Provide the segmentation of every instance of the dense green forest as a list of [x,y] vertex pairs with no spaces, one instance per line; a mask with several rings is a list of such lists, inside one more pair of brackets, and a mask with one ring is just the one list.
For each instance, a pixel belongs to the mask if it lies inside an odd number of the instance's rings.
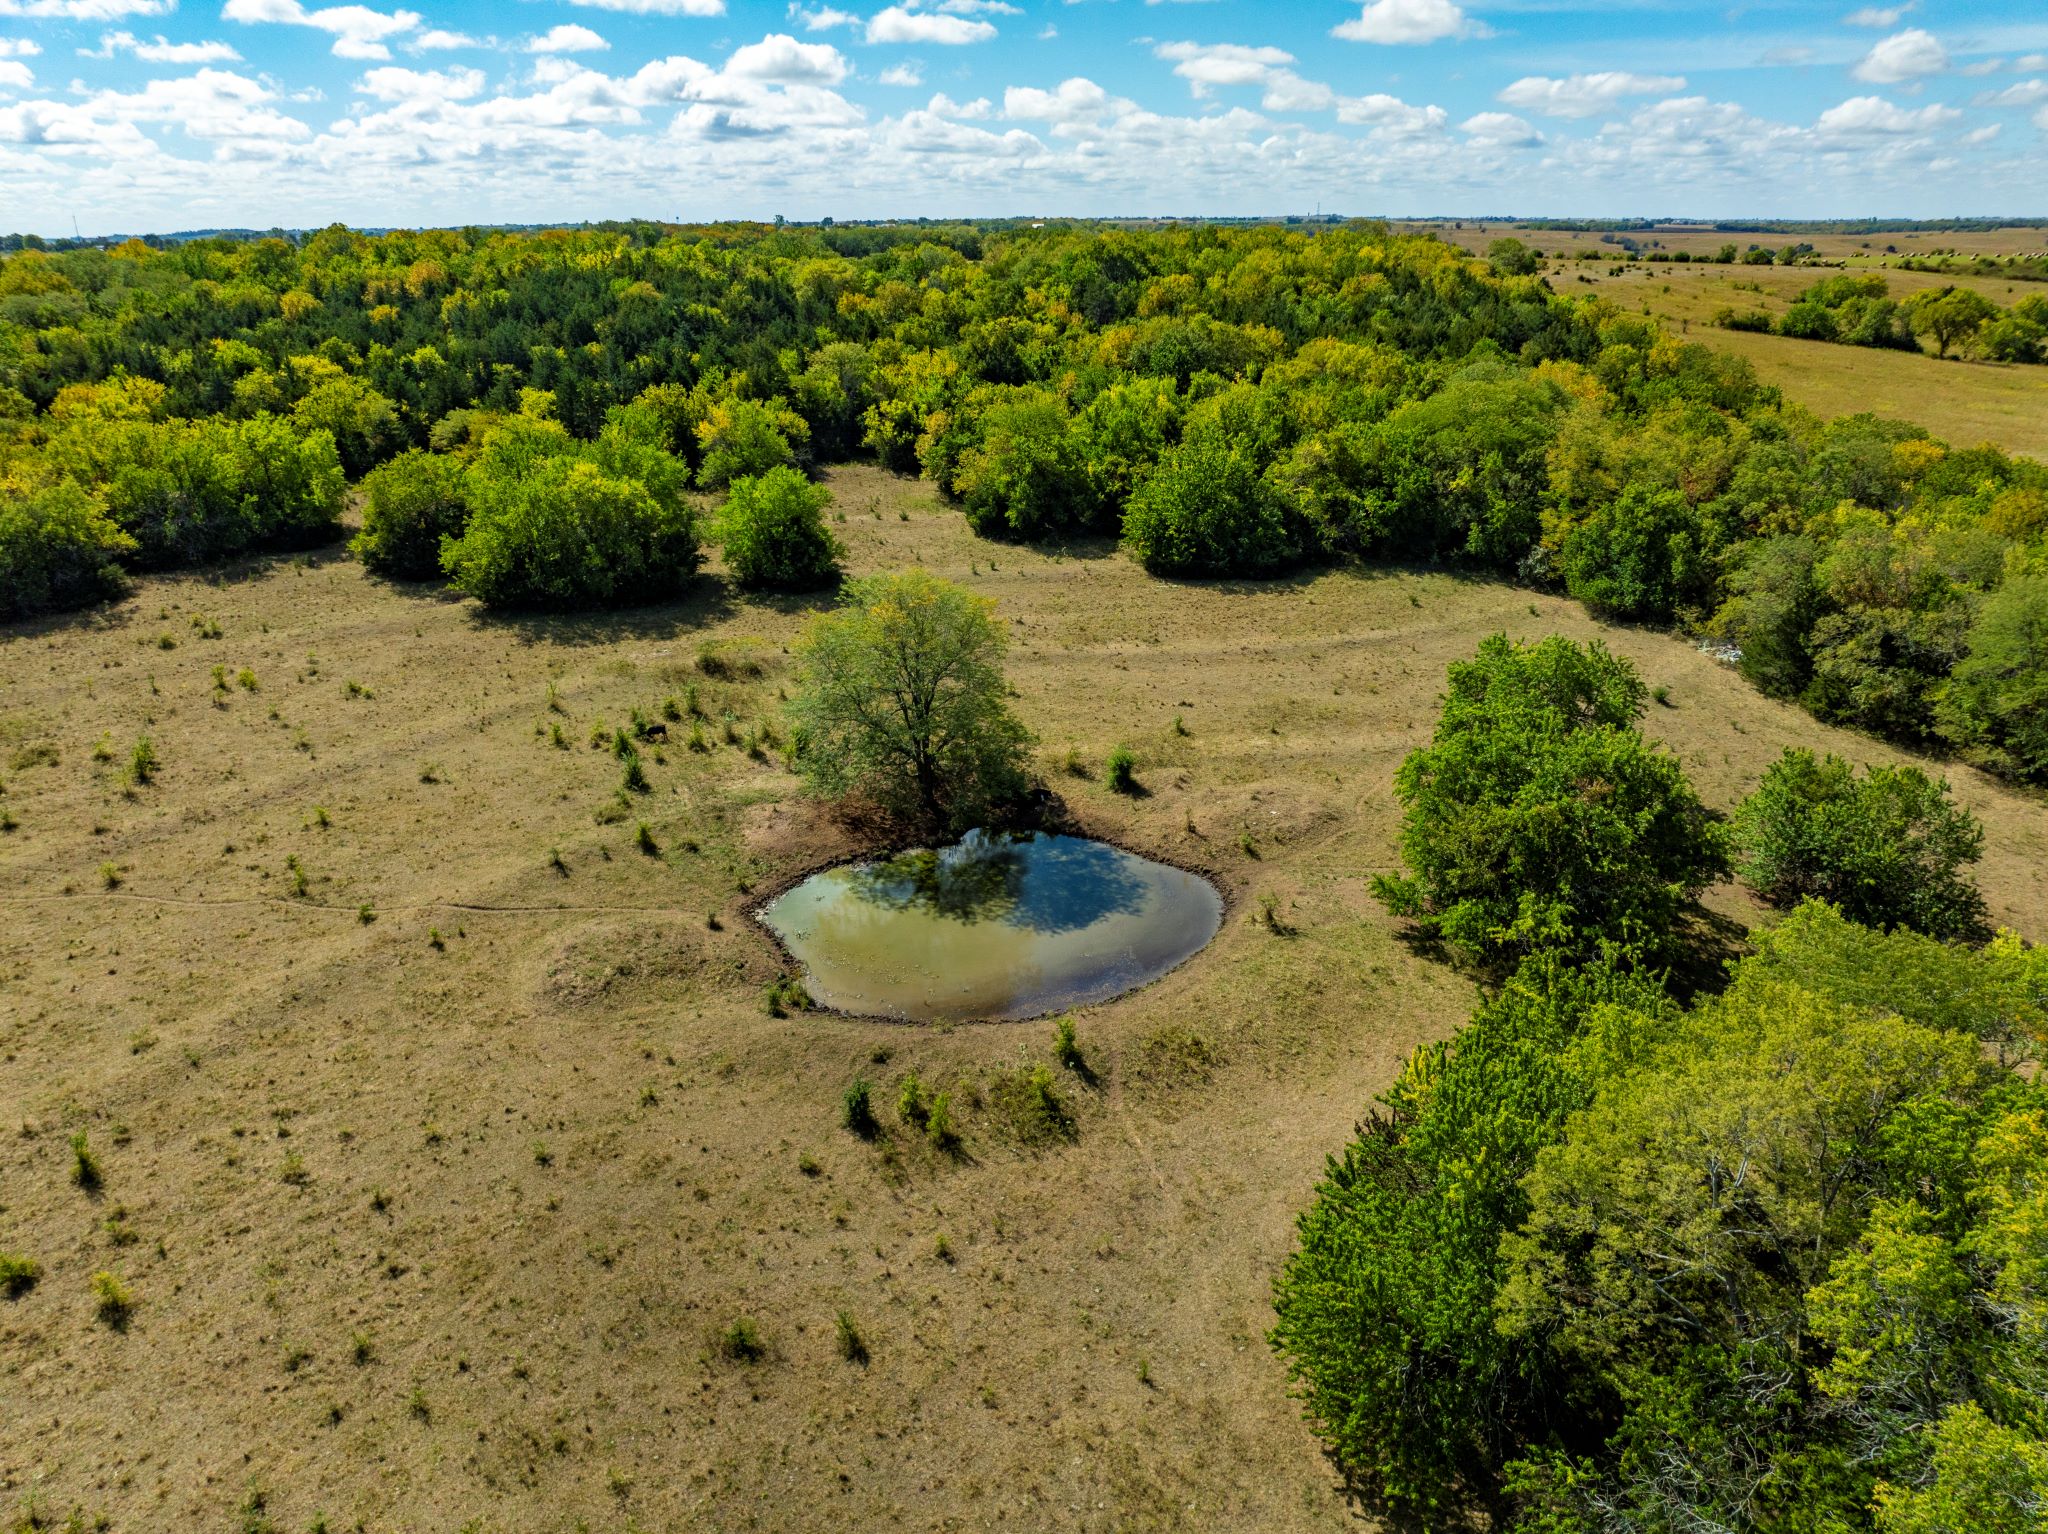
[[1119,535],[1148,570],[1169,577],[1264,576],[1310,560],[1447,561],[1566,589],[1611,619],[1680,626],[1726,643],[1755,683],[1837,720],[2037,781],[2048,774],[2048,468],[1867,416],[1821,423],[1729,358],[1446,244],[1377,227],[703,229],[635,225],[550,233],[357,233],[14,254],[0,263],[0,595],[6,617],[77,605],[119,592],[128,573],[331,538],[353,481],[363,485],[362,560],[393,578],[443,577],[487,603],[562,608],[658,598],[691,577],[704,533],[697,492],[860,455],[931,478],[988,537],[1052,540]]
[[[2048,1094],[2031,1064],[2048,1035],[2048,950],[1983,931],[1981,902],[1965,874],[1982,832],[1915,768],[1868,772],[1789,750],[1727,827],[1705,814],[1676,763],[1638,733],[1645,690],[1627,661],[1554,638],[1523,649],[1498,636],[1453,670],[1436,737],[1401,769],[1406,874],[1377,881],[1382,899],[1479,964],[1491,983],[1473,1020],[1450,1041],[1419,1051],[1325,1175],[1276,1292],[1279,1344],[1337,1461],[1360,1489],[1432,1526],[1463,1527],[1478,1506],[1519,1534],[1659,1534],[1682,1530],[2038,1534],[2048,1509]],[[1697,897],[1731,858],[1761,896],[1792,910],[1752,937],[1753,951],[1685,992],[1665,979],[1698,941]]]

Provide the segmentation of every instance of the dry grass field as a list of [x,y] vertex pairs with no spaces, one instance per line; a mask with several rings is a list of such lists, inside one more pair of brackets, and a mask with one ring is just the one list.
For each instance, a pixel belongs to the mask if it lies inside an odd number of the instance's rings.
[[[1761,378],[1825,418],[1867,412],[1908,420],[1959,446],[1986,443],[2048,461],[2048,368],[1893,352],[1717,328],[1712,317],[1725,309],[1782,315],[1799,293],[1838,268],[1642,263],[1620,266],[1566,259],[1549,261],[1545,273],[1559,294],[1597,292],[1625,311],[1652,314],[1682,336],[1749,359]],[[1922,231],[1866,235],[1764,236],[1701,231],[1640,233],[1630,237],[1698,255],[1710,254],[1731,240],[1740,246],[1812,243],[1821,259],[1849,271],[1883,275],[1894,298],[1955,285],[1972,287],[2002,306],[2048,290],[2041,282],[1899,270],[1895,263],[1903,256],[1952,251],[1968,256],[2040,255],[2048,246],[2048,229],[2003,229],[1974,233]],[[1597,233],[1532,230],[1521,224],[1464,222],[1421,226],[1478,253],[1493,239],[1511,234],[1554,256],[1573,257],[1588,249],[1623,257],[1620,246],[1602,244]]]
[[[1049,1056],[1050,1023],[919,1028],[765,1010],[778,955],[747,914],[762,892],[855,844],[804,804],[777,758],[726,742],[773,718],[806,603],[742,601],[712,572],[683,604],[600,617],[499,621],[433,590],[382,585],[336,552],[145,582],[115,609],[0,632],[0,1032],[0,1247],[41,1263],[41,1282],[0,1305],[0,1513],[137,1533],[234,1528],[411,1534],[853,1529],[1330,1531],[1357,1525],[1266,1347],[1269,1285],[1318,1170],[1410,1050],[1466,1018],[1472,983],[1406,944],[1365,887],[1394,857],[1393,770],[1430,729],[1445,667],[1490,632],[1602,634],[1572,603],[1436,572],[1330,572],[1262,586],[1166,585],[1102,546],[1055,554],[980,542],[922,486],[856,467],[831,475],[857,572],[920,563],[995,597],[1014,637],[1011,674],[1047,776],[1082,825],[1214,873],[1233,906],[1213,947],[1161,983],[1077,1018],[1093,1082],[1065,1077],[1076,1132],[1069,1143],[1012,1111],[1018,1066]],[[1889,761],[1893,750],[1817,725],[1673,638],[1606,631],[1670,697],[1647,721],[1715,805],[1731,805],[1791,742]],[[2048,806],[1957,768],[1955,792],[1987,825],[1981,880],[1996,918],[2048,939]],[[589,736],[695,688],[713,724],[701,753],[674,723],[620,819],[618,762]],[[912,1068],[962,1103],[963,1148],[945,1156],[897,1123],[894,1086]],[[1144,796],[1124,799],[1060,766],[1070,745],[1095,765],[1120,741],[1136,748]],[[840,1094],[865,1074],[886,1128],[871,1146],[840,1128]],[[91,1278],[107,1270],[133,1291],[125,1329],[97,1320]],[[127,785],[121,767],[144,732],[162,757],[153,783]],[[103,1168],[97,1188],[77,1184],[71,1138],[81,1132]],[[742,1317],[759,1330],[760,1358],[722,1340]],[[1263,894],[1278,897],[1283,935],[1251,919]],[[1749,921],[1747,900],[1723,888],[1716,907]],[[843,1356],[842,1313],[867,1357]]]

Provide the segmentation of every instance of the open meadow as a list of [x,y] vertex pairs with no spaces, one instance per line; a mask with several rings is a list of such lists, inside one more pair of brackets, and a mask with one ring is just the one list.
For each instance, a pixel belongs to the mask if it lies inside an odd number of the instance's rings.
[[[1479,254],[1494,238],[1517,237],[1548,255],[1544,274],[1561,295],[1595,293],[1624,311],[1653,315],[1672,332],[1748,361],[1761,379],[1826,419],[1866,412],[1912,422],[1957,445],[1992,443],[2010,452],[2048,460],[2048,368],[1853,346],[1717,327],[1714,316],[1726,309],[1781,317],[1800,293],[1836,271],[1882,276],[1894,300],[1953,286],[1967,287],[2003,307],[2048,290],[2040,281],[1903,269],[1902,259],[2039,257],[2048,244],[2048,229],[2020,228],[1973,231],[1898,230],[1877,234],[1734,234],[1707,228],[1628,232],[1647,248],[1688,254],[1689,262],[1626,262],[1627,251],[1595,232],[1539,229],[1508,221],[1419,224]],[[1732,241],[1740,248],[1811,244],[1819,266],[1719,265],[1702,260]],[[1588,251],[1613,256],[1613,262],[1581,260]]]
[[[863,845],[800,795],[771,740],[799,626],[826,599],[743,597],[714,568],[675,603],[576,617],[497,616],[438,587],[380,582],[335,547],[143,580],[117,605],[0,630],[0,907],[0,1217],[43,1278],[0,1309],[0,1509],[125,1531],[274,1527],[408,1533],[689,1529],[1340,1530],[1360,1520],[1287,1392],[1269,1293],[1316,1175],[1412,1049],[1463,1024],[1478,989],[1371,899],[1366,878],[1395,866],[1395,767],[1430,735],[1447,666],[1492,633],[1603,638],[1666,694],[1644,720],[1714,808],[1732,807],[1788,744],[1896,763],[1904,752],[1818,722],[1662,631],[1598,625],[1566,598],[1424,568],[1342,568],[1263,583],[1154,580],[1105,541],[1027,546],[978,540],[925,483],[854,465],[826,473],[854,575],[919,564],[995,599],[1037,768],[1081,828],[1213,875],[1231,903],[1219,938],[1145,991],[1079,1013],[1068,1127],[1025,1112],[1015,1081],[1052,1046],[1050,1021],[927,1029],[767,1008],[780,957],[749,911],[799,873]],[[1995,921],[2048,939],[2048,803],[1956,764],[1942,769],[1987,832],[1978,878]],[[895,1086],[910,1071],[955,1091],[963,1140],[949,1156],[897,1122]],[[622,812],[617,761],[591,734],[679,703]],[[841,1129],[841,1094],[860,1076],[873,1081],[883,1131],[869,1144]],[[115,1271],[133,1295],[123,1328],[95,1325],[90,1276]],[[1139,794],[1111,794],[1101,764],[1119,743],[1135,750]],[[151,782],[126,783],[118,765],[146,732],[161,762]],[[1746,925],[1758,908],[1727,884],[1708,903]],[[701,752],[684,740],[691,690],[709,722]],[[73,1175],[79,1133],[101,1166],[96,1187]],[[1830,346],[1844,365],[1916,361]]]

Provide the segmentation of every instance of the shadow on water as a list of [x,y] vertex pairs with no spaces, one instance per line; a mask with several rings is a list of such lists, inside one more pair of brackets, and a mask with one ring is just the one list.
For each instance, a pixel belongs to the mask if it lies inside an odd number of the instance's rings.
[[918,850],[858,869],[851,880],[858,898],[892,911],[920,910],[961,923],[996,922],[1042,934],[1078,931],[1115,914],[1135,914],[1143,908],[1148,887],[1131,856],[1110,845],[1085,839],[1044,833],[1006,834],[972,830],[955,846],[937,851]]

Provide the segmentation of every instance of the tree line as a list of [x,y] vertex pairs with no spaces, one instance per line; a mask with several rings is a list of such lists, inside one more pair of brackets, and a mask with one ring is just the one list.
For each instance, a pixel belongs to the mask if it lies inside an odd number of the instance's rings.
[[[121,590],[126,573],[329,538],[351,492],[365,507],[357,551],[382,575],[448,581],[488,603],[568,607],[660,599],[692,576],[703,539],[739,530],[763,503],[750,482],[729,518],[701,510],[740,483],[862,456],[930,479],[986,537],[1052,541],[1115,537],[1163,578],[1264,577],[1311,561],[1446,562],[1566,590],[1609,619],[1678,626],[1718,642],[1755,682],[1832,720],[1957,753],[2016,779],[2048,777],[2048,469],[1865,415],[1824,423],[1759,383],[1749,368],[1596,299],[1559,296],[1515,249],[1484,259],[1379,226],[987,229],[965,225],[816,229],[621,225],[544,233],[322,231],[308,238],[12,254],[0,264],[0,600],[9,617],[98,600]],[[771,515],[807,549],[788,580],[830,579],[829,541],[781,478]]]
[[1714,319],[1723,328],[1771,333],[1805,339],[1920,352],[1923,338],[1933,342],[1940,358],[1956,351],[2006,363],[2036,364],[2048,362],[2048,295],[2030,295],[2004,308],[1975,289],[1956,286],[1923,290],[1901,301],[1889,298],[1886,280],[1876,275],[1841,275],[1822,279],[1800,293],[1784,315],[1773,319],[1766,311],[1722,309]]

